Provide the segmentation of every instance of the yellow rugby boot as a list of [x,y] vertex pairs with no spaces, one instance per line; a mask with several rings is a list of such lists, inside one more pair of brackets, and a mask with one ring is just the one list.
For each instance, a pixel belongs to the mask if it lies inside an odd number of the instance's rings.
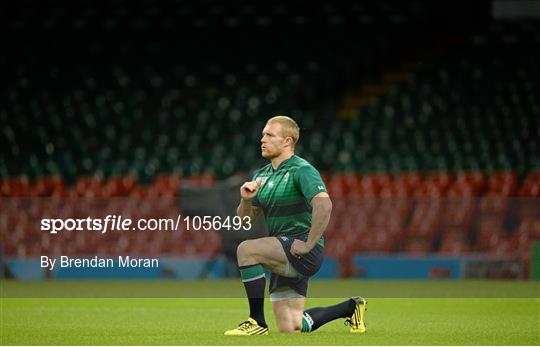
[[350,333],[366,333],[366,326],[364,322],[364,315],[366,310],[367,302],[366,300],[360,297],[351,297],[350,299],[355,302],[355,309],[351,317],[346,319],[345,324],[350,326]]
[[258,324],[254,319],[250,318],[243,322],[236,328],[225,332],[224,335],[231,336],[239,336],[260,335],[268,335],[268,328],[263,327]]

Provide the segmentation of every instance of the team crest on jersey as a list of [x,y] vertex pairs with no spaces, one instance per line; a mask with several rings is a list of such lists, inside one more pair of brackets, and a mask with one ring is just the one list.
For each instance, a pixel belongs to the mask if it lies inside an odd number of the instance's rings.
[[285,177],[284,175],[284,179],[286,182],[289,178],[289,172],[286,172]]
[[259,186],[263,185],[266,181],[268,177],[258,177],[257,176],[256,181]]

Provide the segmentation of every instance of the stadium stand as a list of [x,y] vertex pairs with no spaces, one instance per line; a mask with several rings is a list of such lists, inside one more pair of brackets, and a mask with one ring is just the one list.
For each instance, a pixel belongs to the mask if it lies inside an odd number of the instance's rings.
[[[448,33],[429,2],[327,2],[306,9],[302,1],[237,1],[232,8],[217,1],[164,1],[136,2],[134,7],[121,0],[91,3],[80,9],[63,0],[36,7],[28,0],[9,5],[0,25],[10,36],[0,62],[5,82],[0,98],[1,196],[20,199],[2,199],[1,238],[4,255],[21,257],[36,255],[50,247],[52,237],[36,230],[34,218],[48,211],[63,211],[62,199],[128,197],[135,202],[123,214],[169,215],[182,185],[211,186],[217,181],[261,165],[257,145],[266,116],[276,113],[289,113],[303,126],[298,153],[321,169],[334,203],[333,217],[327,232],[327,255],[344,258],[355,252],[385,252],[459,254],[481,252],[528,260],[531,241],[540,239],[540,173],[539,140],[540,22],[532,21],[477,23]],[[56,254],[154,253],[211,256],[220,250],[219,234],[181,232],[151,238],[140,236],[108,236],[107,242],[97,243],[91,235],[73,234],[54,244]],[[341,103],[352,96],[362,101],[339,111]],[[58,205],[43,205],[36,197],[58,198]],[[105,206],[109,212],[123,207],[113,198]],[[431,55],[424,51],[436,42],[439,49]],[[91,213],[105,207],[101,205],[80,210]],[[398,71],[398,79],[386,78],[389,71]],[[22,37],[23,50],[14,49]],[[283,40],[288,35],[302,40]],[[164,201],[164,206],[155,206],[155,201]],[[414,68],[403,63],[413,60]]]

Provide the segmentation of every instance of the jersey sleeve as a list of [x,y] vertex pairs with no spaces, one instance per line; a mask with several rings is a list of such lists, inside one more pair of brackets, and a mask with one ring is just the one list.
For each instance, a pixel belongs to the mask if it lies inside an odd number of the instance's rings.
[[311,165],[307,165],[299,168],[296,173],[297,177],[297,181],[300,190],[305,199],[310,202],[313,197],[319,193],[323,192],[327,192],[327,190],[319,172]]

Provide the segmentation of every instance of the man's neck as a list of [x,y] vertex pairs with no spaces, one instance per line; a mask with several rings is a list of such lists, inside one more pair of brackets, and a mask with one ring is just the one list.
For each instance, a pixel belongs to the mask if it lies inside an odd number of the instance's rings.
[[290,151],[287,151],[272,159],[271,162],[273,169],[276,170],[282,162],[290,158],[294,155],[294,152]]

